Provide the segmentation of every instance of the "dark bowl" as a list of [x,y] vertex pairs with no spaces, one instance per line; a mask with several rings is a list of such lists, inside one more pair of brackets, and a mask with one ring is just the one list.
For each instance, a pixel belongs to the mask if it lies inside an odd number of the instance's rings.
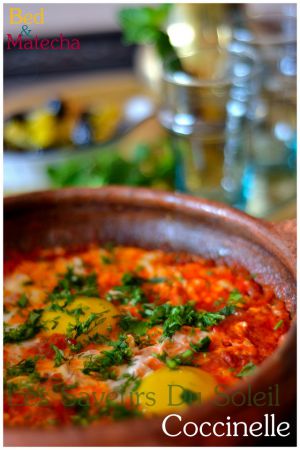
[[[70,189],[28,194],[6,198],[4,212],[4,247],[5,259],[16,252],[27,252],[40,247],[66,246],[71,247],[93,242],[101,243],[111,241],[121,244],[169,250],[182,250],[213,258],[221,257],[229,263],[238,261],[252,273],[256,273],[260,282],[271,285],[279,297],[283,299],[293,319],[291,328],[273,354],[247,380],[241,381],[227,391],[228,397],[238,390],[243,396],[249,396],[249,392],[266,392],[278,384],[278,405],[255,406],[248,404],[237,406],[231,403],[225,407],[217,406],[213,399],[198,406],[189,407],[182,415],[182,422],[225,421],[228,415],[232,419],[249,423],[265,419],[263,414],[274,414],[277,422],[289,413],[292,418],[296,391],[296,327],[295,320],[296,298],[296,230],[294,221],[274,225],[251,217],[230,207],[189,196],[166,193],[152,190],[120,187],[108,187],[100,189]],[[203,437],[199,435],[192,437],[181,436],[170,438],[162,432],[162,418],[149,419],[137,419],[84,428],[72,427],[47,430],[5,429],[5,446],[175,446],[188,445],[199,446],[252,444],[255,438],[239,437]],[[178,422],[169,425],[169,432],[178,432]]]

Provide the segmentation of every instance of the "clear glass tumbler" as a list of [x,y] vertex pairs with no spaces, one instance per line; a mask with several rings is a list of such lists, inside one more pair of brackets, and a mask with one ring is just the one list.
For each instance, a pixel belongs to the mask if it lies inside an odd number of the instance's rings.
[[242,179],[246,163],[249,137],[247,123],[248,109],[250,100],[256,93],[258,88],[257,69],[255,57],[255,53],[233,42],[226,50],[216,47],[206,47],[196,52],[180,58],[180,64],[175,61],[165,61],[161,106],[159,114],[160,123],[169,131],[173,149],[177,158],[178,166],[177,189],[212,199],[238,204],[242,196]]
[[258,97],[253,99],[249,117],[252,123],[253,129],[251,141],[251,153],[253,164],[267,170],[282,167],[290,168],[295,167],[296,161],[296,87],[297,81],[296,42],[297,20],[288,5],[283,5],[282,11],[273,13],[264,7],[261,11],[259,7],[253,15],[248,14],[239,26],[234,29],[233,37],[236,42],[247,46],[256,52],[257,56],[260,60],[261,74],[261,89]]

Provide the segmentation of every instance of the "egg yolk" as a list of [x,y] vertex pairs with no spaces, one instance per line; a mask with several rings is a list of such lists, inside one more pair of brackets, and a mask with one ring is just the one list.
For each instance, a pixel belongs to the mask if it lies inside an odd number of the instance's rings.
[[182,366],[175,370],[164,367],[150,374],[143,379],[138,389],[137,393],[138,403],[145,414],[160,414],[180,411],[184,409],[192,402],[201,402],[213,396],[215,392],[215,388],[217,384],[215,379],[208,373],[198,368],[186,366]]
[[50,335],[56,333],[67,334],[71,327],[79,323],[83,323],[91,318],[91,314],[95,314],[95,318],[89,324],[86,334],[91,337],[97,334],[106,335],[116,326],[118,312],[117,308],[109,302],[102,299],[90,297],[78,297],[71,303],[65,307],[65,311],[46,311],[42,314],[41,323],[43,324],[45,333]]

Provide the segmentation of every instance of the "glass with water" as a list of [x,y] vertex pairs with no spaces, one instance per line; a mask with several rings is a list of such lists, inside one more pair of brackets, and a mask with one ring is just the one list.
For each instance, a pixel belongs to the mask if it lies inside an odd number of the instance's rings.
[[180,58],[181,67],[174,70],[172,62],[166,60],[163,80],[162,101],[159,117],[161,124],[169,131],[173,149],[177,158],[178,166],[177,189],[205,197],[235,204],[240,203],[242,190],[242,179],[247,157],[247,149],[249,140],[247,122],[248,107],[250,99],[258,89],[257,79],[255,75],[255,54],[235,44],[226,49],[216,48],[204,48],[196,52]]

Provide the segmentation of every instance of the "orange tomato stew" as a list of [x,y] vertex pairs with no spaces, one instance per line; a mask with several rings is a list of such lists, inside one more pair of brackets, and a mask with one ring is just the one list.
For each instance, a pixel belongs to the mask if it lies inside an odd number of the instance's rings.
[[182,410],[192,403],[202,401],[213,396],[218,386],[224,388],[251,374],[274,351],[289,328],[291,319],[283,301],[277,298],[269,286],[259,284],[254,276],[242,267],[187,254],[109,245],[102,247],[94,245],[74,252],[61,248],[41,250],[33,255],[15,257],[5,263],[4,340],[5,423],[9,426],[50,427],[72,424],[84,425],[138,416],[154,416]]

